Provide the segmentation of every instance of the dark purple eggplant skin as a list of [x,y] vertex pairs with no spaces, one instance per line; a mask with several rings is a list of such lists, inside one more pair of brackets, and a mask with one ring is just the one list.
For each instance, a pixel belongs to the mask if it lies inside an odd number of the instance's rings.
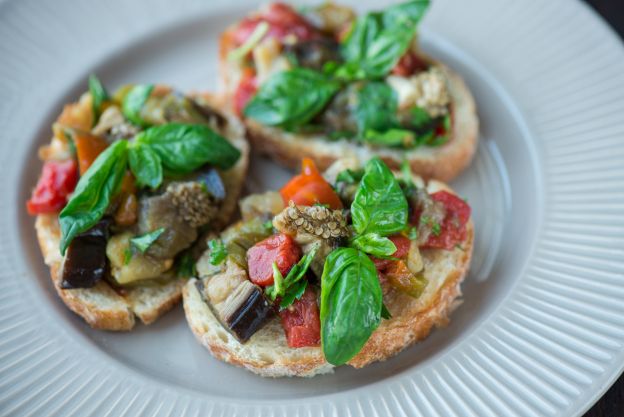
[[103,219],[90,229],[76,236],[72,241],[67,249],[66,256],[63,265],[60,288],[65,289],[89,288],[93,286],[107,275],[109,271],[108,262],[106,255],[106,246],[109,235],[109,231],[110,219]]
[[234,319],[227,322],[222,321],[218,313],[204,294],[204,285],[203,280],[196,280],[196,287],[202,299],[209,307],[224,327],[242,343],[247,342],[252,335],[262,328],[275,313],[274,305],[265,297],[263,292],[258,286],[252,297],[249,298],[246,303],[239,308],[234,315]]

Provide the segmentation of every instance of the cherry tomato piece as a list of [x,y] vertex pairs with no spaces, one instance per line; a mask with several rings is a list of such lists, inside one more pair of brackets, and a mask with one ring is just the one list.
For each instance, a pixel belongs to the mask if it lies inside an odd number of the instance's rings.
[[292,200],[296,205],[301,205],[310,206],[316,204],[326,204],[332,209],[342,209],[342,202],[332,187],[322,176],[318,171],[313,161],[309,158],[304,158],[302,164],[302,174],[293,177],[280,191],[286,205]]
[[291,268],[301,257],[301,250],[291,237],[285,234],[277,234],[261,241],[254,245],[247,253],[247,257],[250,280],[257,285],[264,286],[272,285],[274,281],[272,264],[275,262],[281,274],[284,276],[289,272]]
[[446,210],[446,214],[439,231],[437,235],[432,233],[423,247],[428,248],[436,248],[450,250],[462,242],[466,239],[466,224],[470,218],[471,208],[464,200],[449,192],[445,191],[439,191],[430,195],[432,199],[443,204]]
[[27,210],[29,214],[34,215],[48,213],[55,213],[61,210],[67,202],[67,197],[74,190],[78,180],[78,166],[74,160],[68,160],[66,161],[49,161],[44,164],[41,175],[33,192],[30,199],[27,202]]
[[314,289],[308,286],[301,299],[297,300],[288,308],[279,313],[284,330],[286,335],[288,346],[295,348],[320,345],[320,319],[316,293]]

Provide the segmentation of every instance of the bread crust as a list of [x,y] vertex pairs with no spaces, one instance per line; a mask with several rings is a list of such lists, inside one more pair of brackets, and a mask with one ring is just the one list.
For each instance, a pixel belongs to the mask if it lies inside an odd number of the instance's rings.
[[[383,298],[393,317],[381,323],[362,349],[348,364],[358,369],[373,362],[386,360],[429,335],[434,326],[441,327],[446,325],[452,312],[459,304],[461,293],[460,285],[466,276],[471,261],[474,238],[474,227],[471,219],[467,224],[467,236],[462,244],[452,250],[428,249],[421,252],[426,267],[424,271],[430,283],[420,298],[416,299],[393,290]],[[289,348],[278,317],[273,319],[244,344],[239,343],[231,334],[226,331],[203,300],[195,284],[196,280],[192,280],[184,287],[183,296],[185,314],[190,327],[199,342],[204,346],[218,359],[247,369],[264,377],[278,377],[291,376],[308,377],[332,371],[333,366],[326,362],[320,347]],[[426,187],[430,193],[441,190],[452,191],[446,184],[431,180]]]
[[[442,63],[423,56],[425,60],[436,64],[443,72],[448,82],[452,119],[450,140],[444,145],[437,147],[421,147],[409,150],[378,147],[374,147],[366,143],[347,139],[329,141],[322,135],[305,135],[286,132],[279,128],[267,126],[248,118],[244,119],[249,138],[255,151],[265,154],[281,164],[293,169],[297,169],[303,156],[313,158],[319,169],[324,170],[339,158],[354,157],[364,162],[377,155],[392,168],[399,168],[404,159],[409,161],[412,171],[426,179],[437,179],[447,182],[452,180],[469,165],[477,148],[479,124],[474,98],[463,80],[458,74]],[[233,25],[221,34],[219,45],[219,74],[231,107],[232,98],[240,76],[240,68],[227,60],[228,53],[234,46],[232,38]]]
[[[57,214],[44,214],[36,216],[35,227],[39,245],[46,264],[50,269],[50,275],[56,292],[69,309],[83,318],[92,328],[113,331],[129,331],[134,327],[137,317],[145,324],[149,324],[178,304],[182,297],[182,289],[187,279],[177,279],[157,287],[131,288],[118,293],[108,283],[101,281],[91,288],[75,289],[64,289],[60,287],[62,258],[60,254],[60,231]],[[244,136],[244,128],[237,119],[227,114],[230,140],[241,152],[241,158],[223,179],[227,190],[227,195],[217,219],[216,227],[221,228],[225,226],[235,210],[247,171],[249,160],[249,146]],[[223,108],[223,97],[209,94],[196,94],[216,108]]]

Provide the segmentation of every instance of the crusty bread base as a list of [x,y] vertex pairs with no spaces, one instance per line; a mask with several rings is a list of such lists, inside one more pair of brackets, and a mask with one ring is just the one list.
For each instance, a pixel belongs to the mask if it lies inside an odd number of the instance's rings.
[[339,158],[354,157],[363,162],[377,155],[392,168],[399,168],[404,159],[409,161],[412,171],[427,179],[432,178],[449,181],[455,177],[469,165],[477,146],[478,122],[473,98],[462,79],[446,66],[438,63],[447,77],[451,101],[451,109],[453,117],[451,138],[447,144],[437,147],[420,147],[408,150],[383,147],[376,147],[352,139],[328,140],[322,135],[304,135],[286,132],[278,127],[265,126],[252,119],[245,119],[250,139],[255,149],[268,155],[286,166],[295,169],[300,165],[301,158],[305,156],[313,158],[320,170],[324,170]]
[[[472,255],[474,230],[471,220],[467,226],[467,237],[461,247],[449,251],[441,250],[423,250],[422,255],[425,266],[425,275],[429,282],[424,293],[417,299],[394,291],[383,298],[392,315],[391,320],[384,320],[360,352],[348,364],[358,369],[372,362],[386,360],[417,341],[424,339],[435,325],[439,327],[447,324],[450,314],[459,303],[458,298],[461,294],[460,285],[467,273]],[[332,371],[333,366],[325,361],[320,347],[288,348],[279,318],[274,318],[244,344],[240,343],[223,327],[202,298],[193,279],[183,289],[184,308],[187,320],[197,339],[218,359],[250,370],[265,377],[299,376],[308,377]],[[443,189],[451,191],[445,184],[431,180],[426,187],[430,193]]]
[[[135,323],[135,315],[145,324],[149,324],[176,305],[180,300],[185,279],[177,279],[163,285],[139,287],[128,289],[121,295],[115,291],[105,282],[100,282],[91,288],[67,290],[60,288],[60,272],[62,260],[60,253],[60,232],[57,214],[38,215],[35,224],[38,240],[45,262],[50,268],[50,274],[56,290],[63,301],[72,311],[81,316],[92,328],[115,331],[126,331],[132,329]],[[247,171],[249,160],[249,146],[244,136],[244,128],[236,118],[228,116],[228,131],[226,135],[241,152],[241,157],[235,166],[222,176],[227,192],[227,197],[215,222],[215,227],[220,228],[224,227],[235,210]],[[217,108],[223,109],[223,101],[220,97],[202,94],[202,98]]]

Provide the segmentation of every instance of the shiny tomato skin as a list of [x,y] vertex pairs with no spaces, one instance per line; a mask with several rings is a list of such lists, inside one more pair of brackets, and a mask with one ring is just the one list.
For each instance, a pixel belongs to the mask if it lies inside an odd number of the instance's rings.
[[291,268],[301,257],[301,249],[289,235],[279,233],[263,240],[254,245],[247,253],[247,257],[250,280],[257,285],[264,286],[272,285],[274,283],[272,266],[274,261],[283,276],[287,275]]
[[233,101],[234,109],[238,116],[242,116],[246,105],[249,101],[256,93],[258,88],[254,70],[249,68],[244,70],[238,85],[233,96]]
[[[405,258],[408,254],[411,243],[410,239],[400,234],[396,234],[388,237],[395,245],[397,249],[391,256],[391,257],[400,259]],[[391,263],[395,262],[394,260],[377,258],[371,255],[371,258],[376,267],[378,271],[387,268]]]
[[279,313],[284,330],[286,335],[288,346],[294,348],[313,346],[320,346],[320,320],[316,292],[309,285],[300,300],[295,300],[293,304],[288,308]]
[[446,191],[439,191],[430,195],[432,199],[442,203],[446,210],[446,215],[440,227],[440,232],[437,236],[432,233],[423,248],[434,248],[450,250],[462,242],[466,239],[466,225],[469,220],[471,212],[471,208],[465,201],[454,194]]
[[61,210],[67,202],[68,195],[73,192],[78,181],[78,164],[73,160],[65,161],[49,161],[44,164],[41,175],[34,190],[33,191],[31,197],[27,202],[27,210],[29,214],[34,215],[48,213],[55,213]]
[[318,171],[313,161],[309,158],[304,158],[302,162],[302,173],[292,178],[287,184],[283,186],[280,192],[285,204],[289,204],[292,200],[296,205],[311,206],[315,204],[326,204],[332,209],[342,209],[342,202],[334,190]]

